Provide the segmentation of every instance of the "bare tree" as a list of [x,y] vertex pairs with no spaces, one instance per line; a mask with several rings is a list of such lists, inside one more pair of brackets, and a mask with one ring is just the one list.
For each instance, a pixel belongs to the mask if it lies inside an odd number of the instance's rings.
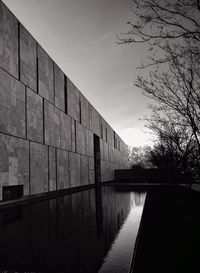
[[130,167],[135,168],[147,168],[152,167],[152,164],[148,161],[150,150],[151,152],[151,147],[149,146],[146,146],[142,147],[133,147],[129,149],[129,159]]
[[190,127],[181,120],[180,117],[174,116],[170,113],[166,113],[163,117],[155,111],[151,118],[147,119],[147,126],[157,137],[157,142],[149,155],[149,159],[152,163],[158,167],[167,167],[176,168],[180,169],[183,173],[191,171],[191,160],[196,154],[197,147],[196,142],[194,139],[193,133]]
[[118,36],[118,44],[140,43],[144,43],[149,45],[148,57],[149,61],[141,65],[141,68],[147,68],[148,77],[138,76],[135,85],[144,91],[144,94],[156,102],[156,106],[154,106],[154,116],[150,118],[147,125],[158,137],[159,141],[154,148],[154,159],[161,155],[171,165],[173,160],[175,165],[181,163],[183,171],[195,157],[199,160],[200,156],[200,0],[132,0],[133,20],[128,22],[129,30],[125,33]]
[[121,33],[118,37],[118,44],[135,43],[148,43],[151,53],[149,56],[150,62],[146,66],[154,64],[159,64],[168,61],[168,58],[163,54],[162,50],[165,50],[166,44],[171,45],[181,45],[179,54],[184,54],[188,49],[188,43],[190,46],[190,51],[194,54],[200,54],[200,0],[141,0],[132,0],[133,21],[128,22],[129,27],[126,33]]
[[152,41],[158,43],[164,40],[175,39],[179,39],[180,37],[189,38],[200,43],[200,0],[138,0],[132,0],[132,9],[134,16],[132,16],[136,19],[132,22],[130,21],[126,23],[130,25],[130,30],[124,35],[128,37],[122,37],[122,42],[126,42],[128,43],[135,42],[139,43],[148,42]]
[[145,95],[157,101],[159,105],[153,110],[160,110],[164,111],[164,113],[172,115],[178,119],[178,123],[182,123],[182,126],[188,126],[190,129],[197,143],[200,154],[200,58],[196,55],[194,55],[189,52],[183,56],[177,58],[177,54],[180,48],[174,46],[173,48],[166,46],[166,54],[170,59],[167,66],[166,71],[153,70],[149,74],[148,80],[142,77],[138,77],[135,85],[143,90]]

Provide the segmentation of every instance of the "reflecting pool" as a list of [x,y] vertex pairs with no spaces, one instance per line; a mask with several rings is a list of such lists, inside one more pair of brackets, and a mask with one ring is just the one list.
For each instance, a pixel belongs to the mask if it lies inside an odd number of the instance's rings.
[[140,193],[128,191],[121,191],[113,187],[101,187],[93,189],[87,190],[53,199],[31,204],[29,205],[0,210],[0,272],[68,272],[72,273],[119,272],[128,272],[132,257],[136,238],[142,213],[145,197],[145,193]]
[[104,262],[99,272],[100,273],[105,273],[114,272],[118,273],[129,272],[131,264],[135,243],[138,232],[140,222],[145,198],[145,194],[140,195],[137,193],[131,193],[130,197],[131,199],[131,207],[129,213],[121,227],[117,233],[116,237],[111,246],[110,250],[104,259]]

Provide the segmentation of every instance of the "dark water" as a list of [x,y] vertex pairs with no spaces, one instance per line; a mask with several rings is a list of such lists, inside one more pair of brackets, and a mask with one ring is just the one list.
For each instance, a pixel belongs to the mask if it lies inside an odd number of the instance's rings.
[[68,195],[54,199],[15,208],[6,209],[0,210],[0,272],[71,272],[82,273],[128,272],[131,260],[144,202],[145,194],[133,192],[121,192],[112,187],[104,187],[97,190],[93,189]]

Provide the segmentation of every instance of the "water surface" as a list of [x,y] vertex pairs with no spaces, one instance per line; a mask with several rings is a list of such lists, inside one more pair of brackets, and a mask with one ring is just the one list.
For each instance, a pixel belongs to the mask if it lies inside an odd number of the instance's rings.
[[130,264],[141,216],[145,195],[140,193],[132,192],[121,192],[113,187],[104,187],[97,189],[92,189],[29,205],[0,210],[0,270],[7,272],[57,272],[82,273],[109,272],[127,272]]
[[120,229],[116,235],[116,237],[111,246],[110,250],[104,259],[104,262],[99,272],[100,273],[108,273],[110,272],[123,273],[129,272],[129,268],[130,268],[135,244],[141,218],[145,198],[145,194],[131,193],[130,197],[131,199],[131,207],[128,215]]

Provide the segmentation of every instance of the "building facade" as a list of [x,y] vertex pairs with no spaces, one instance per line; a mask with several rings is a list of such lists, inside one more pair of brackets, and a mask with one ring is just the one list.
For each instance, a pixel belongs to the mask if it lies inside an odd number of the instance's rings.
[[128,159],[127,146],[70,80],[24,27],[0,0],[0,200],[5,199],[9,189],[15,188],[21,191],[22,195],[26,196],[60,190],[85,185],[113,180],[115,169],[126,168]]

